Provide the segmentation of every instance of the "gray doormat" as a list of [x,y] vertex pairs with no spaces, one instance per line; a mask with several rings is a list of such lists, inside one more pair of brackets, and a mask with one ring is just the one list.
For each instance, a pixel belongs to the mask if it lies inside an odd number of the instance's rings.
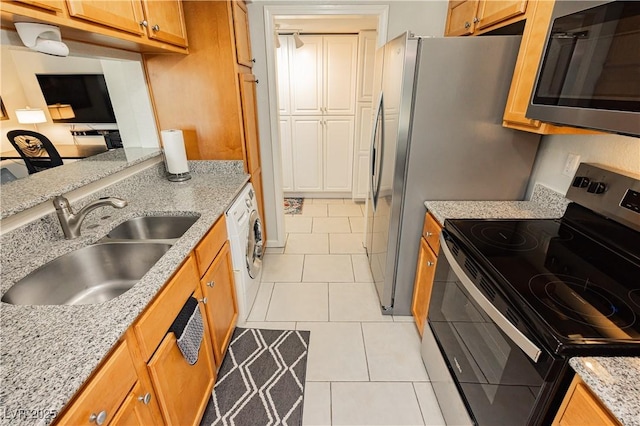
[[250,329],[236,328],[227,353],[219,370],[217,381],[200,425],[234,425],[238,426],[269,425],[302,425],[303,401],[308,347],[310,335],[309,331]]

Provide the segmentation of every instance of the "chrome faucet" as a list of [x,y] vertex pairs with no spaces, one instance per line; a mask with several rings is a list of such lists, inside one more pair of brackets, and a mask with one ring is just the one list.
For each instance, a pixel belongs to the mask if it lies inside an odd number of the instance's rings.
[[55,208],[64,234],[66,239],[73,239],[80,236],[80,227],[87,214],[94,209],[105,206],[111,206],[115,208],[123,208],[127,205],[127,201],[114,197],[106,197],[98,199],[88,204],[76,213],[73,212],[68,200],[64,197],[60,196],[53,197],[53,203]]

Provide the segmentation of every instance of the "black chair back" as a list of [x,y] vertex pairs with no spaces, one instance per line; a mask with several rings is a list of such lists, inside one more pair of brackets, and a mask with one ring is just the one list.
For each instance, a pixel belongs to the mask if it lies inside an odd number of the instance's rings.
[[33,174],[38,172],[44,170],[63,165],[63,161],[55,147],[47,137],[37,132],[26,130],[13,130],[7,132],[7,136],[24,161],[29,173]]

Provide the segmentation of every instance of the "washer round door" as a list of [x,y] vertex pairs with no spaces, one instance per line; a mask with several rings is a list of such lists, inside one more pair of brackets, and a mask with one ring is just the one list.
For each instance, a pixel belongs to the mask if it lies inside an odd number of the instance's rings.
[[247,269],[250,277],[254,279],[258,277],[261,266],[263,254],[263,246],[264,248],[262,225],[257,210],[252,210],[249,220],[249,230],[246,263],[247,261]]

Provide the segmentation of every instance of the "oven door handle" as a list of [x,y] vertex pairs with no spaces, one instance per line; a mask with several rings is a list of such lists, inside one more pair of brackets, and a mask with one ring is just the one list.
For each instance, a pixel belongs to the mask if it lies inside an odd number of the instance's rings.
[[507,336],[529,357],[536,363],[543,351],[530,340],[507,319],[478,289],[468,276],[464,272],[462,268],[457,262],[446,243],[442,232],[440,235],[440,246],[444,254],[452,269],[469,294],[475,301]]

